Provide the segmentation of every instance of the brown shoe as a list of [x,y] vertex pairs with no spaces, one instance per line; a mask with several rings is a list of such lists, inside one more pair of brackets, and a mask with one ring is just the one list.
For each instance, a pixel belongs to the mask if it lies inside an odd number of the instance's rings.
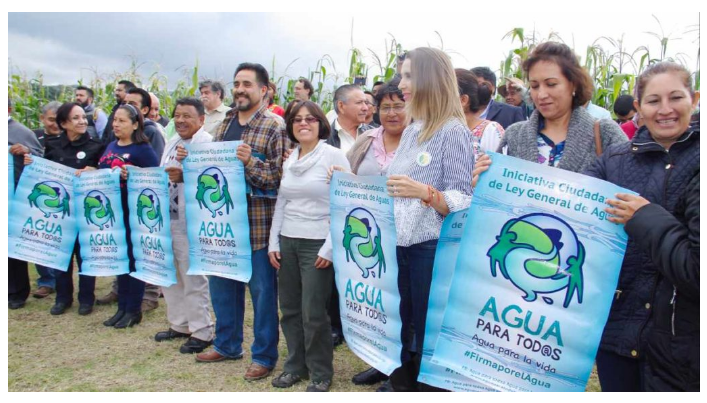
[[158,301],[154,301],[143,299],[141,306],[142,313],[156,309],[159,305]]
[[50,287],[45,286],[41,286],[33,293],[33,297],[39,299],[45,298],[46,297],[53,293],[54,293],[54,289]]
[[96,305],[109,305],[115,303],[118,299],[118,294],[114,293],[111,291],[103,297],[96,300]]
[[273,370],[256,363],[252,362],[244,375],[244,379],[248,381],[252,381],[259,380],[265,378],[271,374]]
[[223,356],[214,350],[209,351],[200,353],[195,356],[196,361],[206,363],[217,362],[227,360],[236,360],[244,358],[242,355],[238,357],[234,358]]

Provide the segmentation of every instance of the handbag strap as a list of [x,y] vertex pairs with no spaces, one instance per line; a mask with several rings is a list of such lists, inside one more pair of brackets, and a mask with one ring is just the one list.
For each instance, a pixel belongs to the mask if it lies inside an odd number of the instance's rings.
[[600,129],[600,122],[601,121],[597,120],[594,123],[594,138],[597,157],[602,155],[602,145]]

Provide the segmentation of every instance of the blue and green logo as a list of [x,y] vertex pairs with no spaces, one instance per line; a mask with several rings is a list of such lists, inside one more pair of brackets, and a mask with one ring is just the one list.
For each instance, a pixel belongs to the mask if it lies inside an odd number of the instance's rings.
[[110,199],[102,192],[97,190],[89,191],[84,200],[84,215],[88,223],[95,225],[101,230],[115,223],[115,216],[112,208]]
[[386,265],[381,243],[381,231],[372,214],[364,208],[355,208],[346,216],[343,242],[343,246],[346,251],[346,259],[348,263],[352,259],[362,272],[362,278],[368,278],[370,274],[376,277],[374,269],[377,265],[379,279],[386,269]]
[[[534,213],[507,221],[496,238],[497,242],[486,253],[490,257],[491,273],[495,278],[497,267],[505,279],[511,280],[512,284],[526,294],[522,297],[529,302],[537,300],[537,294],[550,294],[566,289],[563,305],[567,309],[576,293],[577,303],[581,304],[583,297],[583,275],[582,268],[585,257],[585,249],[574,231],[564,220],[548,214]],[[542,297],[546,303],[552,304],[553,300],[548,297]]]
[[28,198],[30,207],[35,207],[43,213],[45,218],[53,217],[57,218],[59,213],[61,213],[61,217],[70,216],[70,197],[65,187],[60,183],[53,181],[47,181],[36,184],[33,188]]
[[148,228],[151,233],[161,230],[163,225],[163,218],[161,210],[161,201],[157,194],[151,189],[147,188],[142,191],[138,197],[137,202],[137,210],[138,222]]
[[196,198],[200,208],[205,208],[211,212],[213,219],[217,215],[223,215],[222,209],[225,205],[227,216],[230,212],[230,208],[234,207],[233,201],[229,192],[227,180],[221,170],[215,167],[210,167],[202,172],[198,177]]

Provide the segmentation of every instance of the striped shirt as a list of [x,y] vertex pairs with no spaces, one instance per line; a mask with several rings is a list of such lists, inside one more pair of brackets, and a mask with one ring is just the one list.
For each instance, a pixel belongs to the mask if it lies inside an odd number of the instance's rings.
[[[388,175],[406,175],[414,180],[431,186],[441,192],[451,212],[455,212],[469,207],[472,193],[471,181],[474,162],[472,151],[471,133],[465,123],[455,119],[450,119],[434,135],[431,139],[421,144],[417,142],[423,125],[418,121],[411,124],[404,131],[395,156],[388,170]],[[394,208],[398,246],[409,246],[439,238],[444,217],[431,207],[424,207],[417,198],[394,197]]]
[[[246,180],[251,186],[259,189],[276,191],[279,187],[282,174],[282,161],[284,151],[290,148],[290,142],[287,136],[284,120],[278,116],[268,111],[266,105],[262,105],[260,109],[247,121],[241,139],[252,148],[252,154],[258,153],[265,156],[264,160],[253,156],[245,167],[245,174]],[[276,200],[275,198],[255,197],[247,195],[251,248],[255,251],[267,247]],[[224,136],[232,122],[237,121],[238,117],[238,111],[235,107],[226,113],[226,117],[216,131],[213,141],[223,141]]]

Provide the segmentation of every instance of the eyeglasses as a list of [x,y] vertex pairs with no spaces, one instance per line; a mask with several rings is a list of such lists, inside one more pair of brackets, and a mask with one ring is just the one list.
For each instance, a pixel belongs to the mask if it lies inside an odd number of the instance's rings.
[[306,123],[311,124],[318,122],[320,121],[315,117],[311,116],[308,116],[304,118],[298,116],[293,119],[294,124],[295,123],[298,124],[302,122],[304,120]]
[[366,101],[365,100],[366,105],[370,107],[375,106],[376,106],[376,104],[372,102]]
[[391,107],[388,106],[380,108],[380,113],[383,115],[389,114],[391,111],[395,113],[399,113],[403,112],[405,108],[405,104],[398,104]]

